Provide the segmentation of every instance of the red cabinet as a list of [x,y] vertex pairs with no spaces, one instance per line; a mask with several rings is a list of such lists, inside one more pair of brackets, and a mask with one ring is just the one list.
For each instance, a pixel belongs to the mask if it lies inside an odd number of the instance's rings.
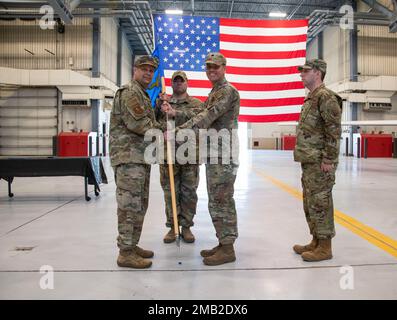
[[366,140],[366,149],[367,157],[392,157],[393,147],[393,136],[390,134],[361,134],[361,142],[360,140],[361,148],[361,157],[364,157],[365,153],[365,142]]
[[296,143],[296,136],[294,135],[290,135],[286,136],[283,136],[282,139],[282,150],[294,150]]
[[58,147],[59,149],[58,156],[66,157],[89,156],[89,132],[61,132],[58,136]]

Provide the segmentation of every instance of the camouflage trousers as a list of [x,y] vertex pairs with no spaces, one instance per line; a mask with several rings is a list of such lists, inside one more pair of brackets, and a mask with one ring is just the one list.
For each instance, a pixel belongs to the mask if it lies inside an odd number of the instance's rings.
[[145,215],[148,207],[149,193],[150,171],[151,165],[130,163],[120,165],[114,168],[116,185],[117,187],[116,191],[118,223],[118,232],[119,234],[117,240],[118,247],[122,250],[128,250],[138,244],[140,238]]
[[237,173],[238,165],[234,164],[224,165],[226,164],[206,164],[206,174],[208,198],[208,207],[218,240],[222,245],[233,244],[238,236],[237,219],[237,215],[235,206],[235,202],[233,197],[234,193],[234,184]]
[[311,234],[315,236],[319,239],[329,239],[335,237],[334,216],[334,212],[332,194],[332,189],[335,182],[335,175],[336,167],[332,170],[328,172],[323,172],[320,167],[320,163],[301,163],[302,171],[303,203],[306,218]]
[[[186,165],[173,164],[174,175],[175,191],[178,221],[179,226],[190,227],[194,225],[193,220],[195,213],[196,215],[197,200],[198,200],[196,191],[199,183],[199,165],[193,164],[184,164]],[[173,227],[173,218],[171,196],[171,191],[169,177],[168,164],[160,165],[160,181],[164,194],[166,210],[166,226],[170,228]]]

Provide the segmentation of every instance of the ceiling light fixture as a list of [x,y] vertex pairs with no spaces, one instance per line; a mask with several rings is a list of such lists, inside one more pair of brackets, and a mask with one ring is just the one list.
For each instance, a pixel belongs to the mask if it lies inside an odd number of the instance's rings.
[[269,15],[269,17],[275,17],[284,18],[288,15],[286,13],[282,12],[270,12]]
[[181,15],[183,14],[183,10],[177,9],[169,9],[165,10],[166,15],[167,14],[174,15]]

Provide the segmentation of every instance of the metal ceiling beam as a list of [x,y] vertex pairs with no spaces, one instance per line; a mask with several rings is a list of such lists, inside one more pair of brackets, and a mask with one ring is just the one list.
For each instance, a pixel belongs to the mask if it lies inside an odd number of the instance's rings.
[[144,28],[138,27],[135,26],[139,25],[135,12],[134,11],[129,19],[130,20],[132,25],[135,29],[138,36],[147,54],[151,54],[154,48],[153,43],[150,43],[150,40],[148,41],[147,37],[143,36],[145,35],[143,34],[148,32],[141,30]]
[[[340,23],[340,19],[345,15],[337,11],[323,10],[314,10],[309,17],[308,42],[309,43],[321,32],[329,25],[336,25]],[[372,25],[389,26],[389,20],[384,15],[380,14],[357,12],[354,16],[354,23],[358,25]]]
[[299,4],[300,5],[297,5],[293,11],[288,15],[287,20],[289,20],[293,17],[303,4],[305,0],[301,0]]
[[[298,2],[291,3],[287,2],[279,2],[275,1],[271,2],[265,1],[241,1],[235,0],[235,3],[238,4],[259,5],[257,4],[278,5],[283,5],[296,6],[300,3]],[[230,3],[230,0],[196,0],[195,4],[211,4]],[[167,0],[161,0],[159,1],[150,1],[153,5],[157,3],[158,4],[166,4],[167,6],[172,3],[174,3],[177,5],[182,3],[187,2],[182,0],[177,1]],[[318,3],[314,4],[315,3],[308,3],[304,5],[316,7],[320,5],[321,7],[321,3],[319,0]],[[329,7],[332,5],[328,5]]]
[[[68,2],[70,11],[75,8],[81,9],[72,13],[76,17],[84,16],[93,17],[118,17],[124,32],[134,30],[135,34],[128,32],[128,40],[130,44],[134,46],[135,51],[143,49],[147,53],[151,52],[153,48],[152,24],[152,12],[161,13],[170,5],[174,3],[182,7],[186,14],[190,13],[196,15],[223,17],[236,17],[252,19],[266,19],[265,14],[276,4],[296,19],[307,18],[314,9],[325,9],[336,10],[342,0],[334,1],[306,0],[304,3],[303,0],[274,1],[268,2],[263,1],[223,0],[189,0],[179,1],[163,0],[159,1],[155,0],[144,1],[128,0],[112,0],[106,1],[100,0],[96,1],[90,0],[85,1],[73,0],[68,1],[52,0],[63,3]],[[18,2],[5,0],[1,1],[0,8],[38,8],[48,2],[42,1],[26,1]],[[327,25],[333,23],[335,18],[329,17],[325,21]],[[312,28],[311,30],[317,30],[324,27],[317,22],[316,29]],[[98,9],[99,13],[95,13],[92,10],[84,12],[89,8],[94,9]],[[141,46],[137,47],[135,42],[138,38],[141,42]],[[0,11],[0,16],[13,17],[5,13]]]
[[[269,18],[265,15],[270,11],[253,12],[241,11],[233,10],[233,16],[236,18],[245,18],[250,19],[248,18],[257,19],[265,19]],[[198,16],[202,16],[223,17],[229,17],[229,16],[228,12],[222,12],[210,10],[199,10],[195,9],[195,15]],[[299,18],[301,19],[305,18],[309,15],[307,14],[297,14],[296,13],[295,18]],[[165,12],[161,11],[153,11],[153,14],[162,14]],[[184,10],[185,13],[190,13],[190,11],[186,11]]]
[[[64,1],[58,0],[52,0],[51,4],[54,8],[55,16],[61,18],[64,22],[72,23],[73,16],[78,17],[89,17],[93,18],[108,17],[120,18],[120,25],[125,29],[126,27],[135,31],[135,36],[142,42],[140,47],[134,46],[134,51],[141,51],[142,47],[145,53],[151,53],[154,47],[153,38],[151,11],[150,4],[146,1],[124,1],[128,10],[123,10],[119,5],[115,6],[121,10],[111,10],[111,6],[115,1],[90,1],[81,2],[76,0],[71,2],[72,8],[78,7],[80,10],[72,15],[68,9]],[[40,19],[42,16],[39,11],[40,6],[49,3],[36,1],[34,2],[22,2],[28,4],[28,9],[20,7],[21,2],[15,7],[12,2],[7,2],[7,7],[2,3],[0,6],[7,8],[18,8],[16,9],[0,9],[0,18],[27,18]],[[56,6],[63,10],[56,10]],[[89,8],[94,8],[94,10],[89,10]],[[95,3],[95,7],[91,5]],[[101,9],[100,5],[104,6]],[[119,0],[117,3],[121,3]]]
[[372,8],[373,8],[384,15],[390,20],[389,27],[389,32],[397,32],[397,14],[396,7],[394,7],[394,11],[389,10],[389,9],[381,4],[374,0],[363,0],[363,2],[370,6]]
[[[117,0],[103,1],[91,1],[81,1],[78,8],[104,8],[119,9],[132,7],[136,8],[140,4],[149,2],[151,7],[157,10],[163,10],[169,6],[173,1],[164,1],[166,0],[156,1],[152,0],[146,1],[121,1]],[[177,4],[183,5],[184,9],[193,12],[192,2],[194,5],[194,12],[199,8],[204,7],[208,9],[215,6],[219,7],[220,6],[228,5],[231,0],[218,0],[210,1],[191,0],[191,4],[187,1],[175,1],[176,5]],[[6,1],[2,0],[0,5],[2,5],[8,8],[38,8],[48,3],[45,1]],[[273,6],[278,5],[282,7],[295,7],[299,5],[300,1],[292,2],[294,3],[284,2],[280,2],[272,1],[274,2],[252,1],[249,2],[245,1],[241,2],[236,0],[233,6],[246,5],[256,8],[259,5]],[[335,4],[331,5],[323,4],[320,0],[315,3],[312,1],[308,1],[308,3],[304,3],[301,7],[305,8],[324,9],[334,9],[337,7]]]
[[73,16],[71,12],[64,2],[61,0],[48,0],[48,3],[52,6],[54,10],[62,20],[65,24],[72,24]]
[[[44,15],[36,10],[16,10],[18,9],[10,10],[0,9],[0,17],[5,18],[40,18]],[[121,11],[123,10],[115,10],[113,11],[87,12],[83,12],[75,13],[73,17],[121,17],[128,18],[131,14],[132,10]],[[55,16],[61,18],[57,13]],[[147,26],[145,25],[136,25],[139,26]],[[132,26],[129,23],[128,26]],[[125,26],[125,24],[122,25]]]
[[[249,6],[255,9],[258,5],[275,6],[275,5],[283,7],[295,7],[299,5],[301,1],[292,3],[284,2],[275,2],[253,1],[244,1],[242,2],[238,1],[234,1],[234,6]],[[178,6],[188,7],[186,1],[166,1],[160,0],[162,1],[148,1],[151,3],[151,7],[156,9],[160,8],[161,9],[165,9],[171,4],[175,3]],[[231,0],[227,0],[219,1],[221,0],[213,1],[198,1],[196,0],[195,5],[195,9],[203,6],[207,8],[215,5],[222,6],[227,5]],[[320,2],[318,3],[311,3],[310,2],[302,4],[302,7],[316,8],[320,9],[325,8],[333,9],[337,6],[333,5],[325,5]]]
[[70,12],[71,12],[79,6],[81,2],[80,0],[72,0],[69,6],[69,8]]
[[85,1],[81,2],[79,8],[96,8],[101,9],[99,8],[121,9],[132,9],[146,11],[151,11],[149,2],[147,1],[127,1],[120,0],[116,1]]
[[229,17],[233,16],[232,15],[234,3],[234,0],[232,0],[231,3],[229,14]]
[[30,8],[39,8],[44,5],[48,5],[49,4],[45,1],[36,2],[26,1],[17,1],[19,2],[11,1],[1,1],[0,6],[4,8],[4,9],[15,8],[25,8],[23,9]]
[[396,16],[395,12],[391,11],[386,7],[381,4],[375,0],[362,0],[363,2],[372,8],[383,14],[389,18],[390,19],[395,19],[397,18],[397,14]]

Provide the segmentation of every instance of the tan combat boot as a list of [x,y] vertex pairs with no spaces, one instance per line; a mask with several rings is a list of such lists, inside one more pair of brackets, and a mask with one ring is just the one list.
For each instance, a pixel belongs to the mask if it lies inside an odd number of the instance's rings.
[[138,247],[140,246],[135,246],[135,248],[133,249],[140,257],[145,258],[152,258],[154,256],[154,252],[150,250],[146,250],[142,248]]
[[214,266],[219,265],[230,262],[234,262],[236,259],[235,253],[234,251],[233,244],[228,244],[230,245],[223,245],[212,255],[203,259],[203,263],[210,266]]
[[141,269],[148,268],[152,265],[152,261],[143,258],[137,254],[134,250],[128,251],[120,250],[119,257],[118,255],[117,263],[119,267],[124,267]]
[[207,250],[202,250],[200,253],[201,256],[205,258],[205,257],[209,257],[213,255],[221,246],[220,242],[217,246],[211,249]]
[[195,240],[195,238],[191,231],[189,227],[182,227],[182,238],[183,238],[185,242],[189,243],[193,243]]
[[302,253],[302,256],[303,260],[310,262],[320,261],[330,259],[332,259],[332,254],[331,239],[319,239],[318,241],[318,245],[313,251],[309,251]]
[[298,245],[298,244],[293,246],[293,250],[298,254],[301,254],[308,251],[312,251],[317,247],[318,243],[318,240],[314,235],[313,238],[311,242],[309,244],[305,245]]
[[176,239],[174,228],[171,228],[167,234],[165,235],[164,240],[163,238],[164,243],[171,243],[175,241]]

